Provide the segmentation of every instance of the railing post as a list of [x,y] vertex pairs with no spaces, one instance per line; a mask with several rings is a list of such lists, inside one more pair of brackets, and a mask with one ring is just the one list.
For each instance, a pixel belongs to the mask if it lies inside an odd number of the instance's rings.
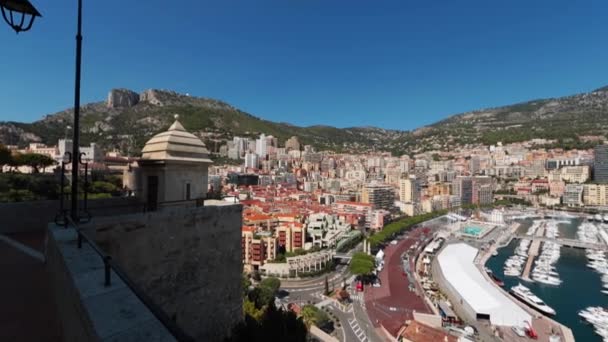
[[110,264],[111,258],[110,256],[105,256],[103,260],[104,260],[105,276],[104,286],[107,287],[111,286],[111,268]]

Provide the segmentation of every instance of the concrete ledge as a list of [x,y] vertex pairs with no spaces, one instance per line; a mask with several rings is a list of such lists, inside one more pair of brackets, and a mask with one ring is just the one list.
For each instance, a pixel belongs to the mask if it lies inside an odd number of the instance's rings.
[[104,271],[103,262],[99,255],[85,242],[80,250],[77,245],[77,235],[74,229],[58,227],[51,223],[48,230],[47,253],[47,268],[51,276],[52,286],[58,310],[64,341],[172,341],[176,341],[169,332],[115,273],[111,272],[112,286],[104,287]]

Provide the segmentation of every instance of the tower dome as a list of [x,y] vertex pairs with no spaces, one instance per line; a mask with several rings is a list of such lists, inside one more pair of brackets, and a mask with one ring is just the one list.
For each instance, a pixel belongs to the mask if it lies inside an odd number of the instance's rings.
[[182,124],[178,121],[179,116],[175,114],[175,122],[170,126],[168,130],[157,134],[146,143],[142,151],[142,160],[168,160],[188,162],[196,162],[209,163],[213,162],[209,158],[209,152],[203,142],[193,134],[186,131]]

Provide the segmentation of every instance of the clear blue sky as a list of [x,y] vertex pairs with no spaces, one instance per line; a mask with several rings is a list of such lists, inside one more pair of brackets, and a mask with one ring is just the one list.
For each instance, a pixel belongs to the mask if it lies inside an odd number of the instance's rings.
[[[166,1],[84,0],[84,37],[82,103],[105,99],[110,88],[123,87],[139,91],[149,88],[164,88],[199,96],[218,98],[260,117],[302,125],[323,124],[341,127],[368,125],[400,129],[409,129],[434,122],[455,113],[543,97],[561,96],[591,90],[608,84],[608,1],[385,1],[328,0],[232,1]],[[16,35],[7,25],[0,25],[0,90],[1,95],[0,120],[34,121],[47,114],[71,107],[73,102],[74,47],[76,0],[31,0],[43,14],[31,31]]]

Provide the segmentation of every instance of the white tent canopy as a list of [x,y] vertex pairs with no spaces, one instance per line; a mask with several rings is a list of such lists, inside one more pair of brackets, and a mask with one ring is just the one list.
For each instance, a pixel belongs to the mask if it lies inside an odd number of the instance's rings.
[[464,243],[450,244],[442,250],[438,256],[438,262],[445,279],[459,295],[475,312],[475,314],[488,315],[492,324],[502,326],[522,326],[525,321],[531,321],[531,315],[514,303],[512,298],[500,291],[486,279],[482,275],[480,270],[474,265],[474,259],[479,250]]

